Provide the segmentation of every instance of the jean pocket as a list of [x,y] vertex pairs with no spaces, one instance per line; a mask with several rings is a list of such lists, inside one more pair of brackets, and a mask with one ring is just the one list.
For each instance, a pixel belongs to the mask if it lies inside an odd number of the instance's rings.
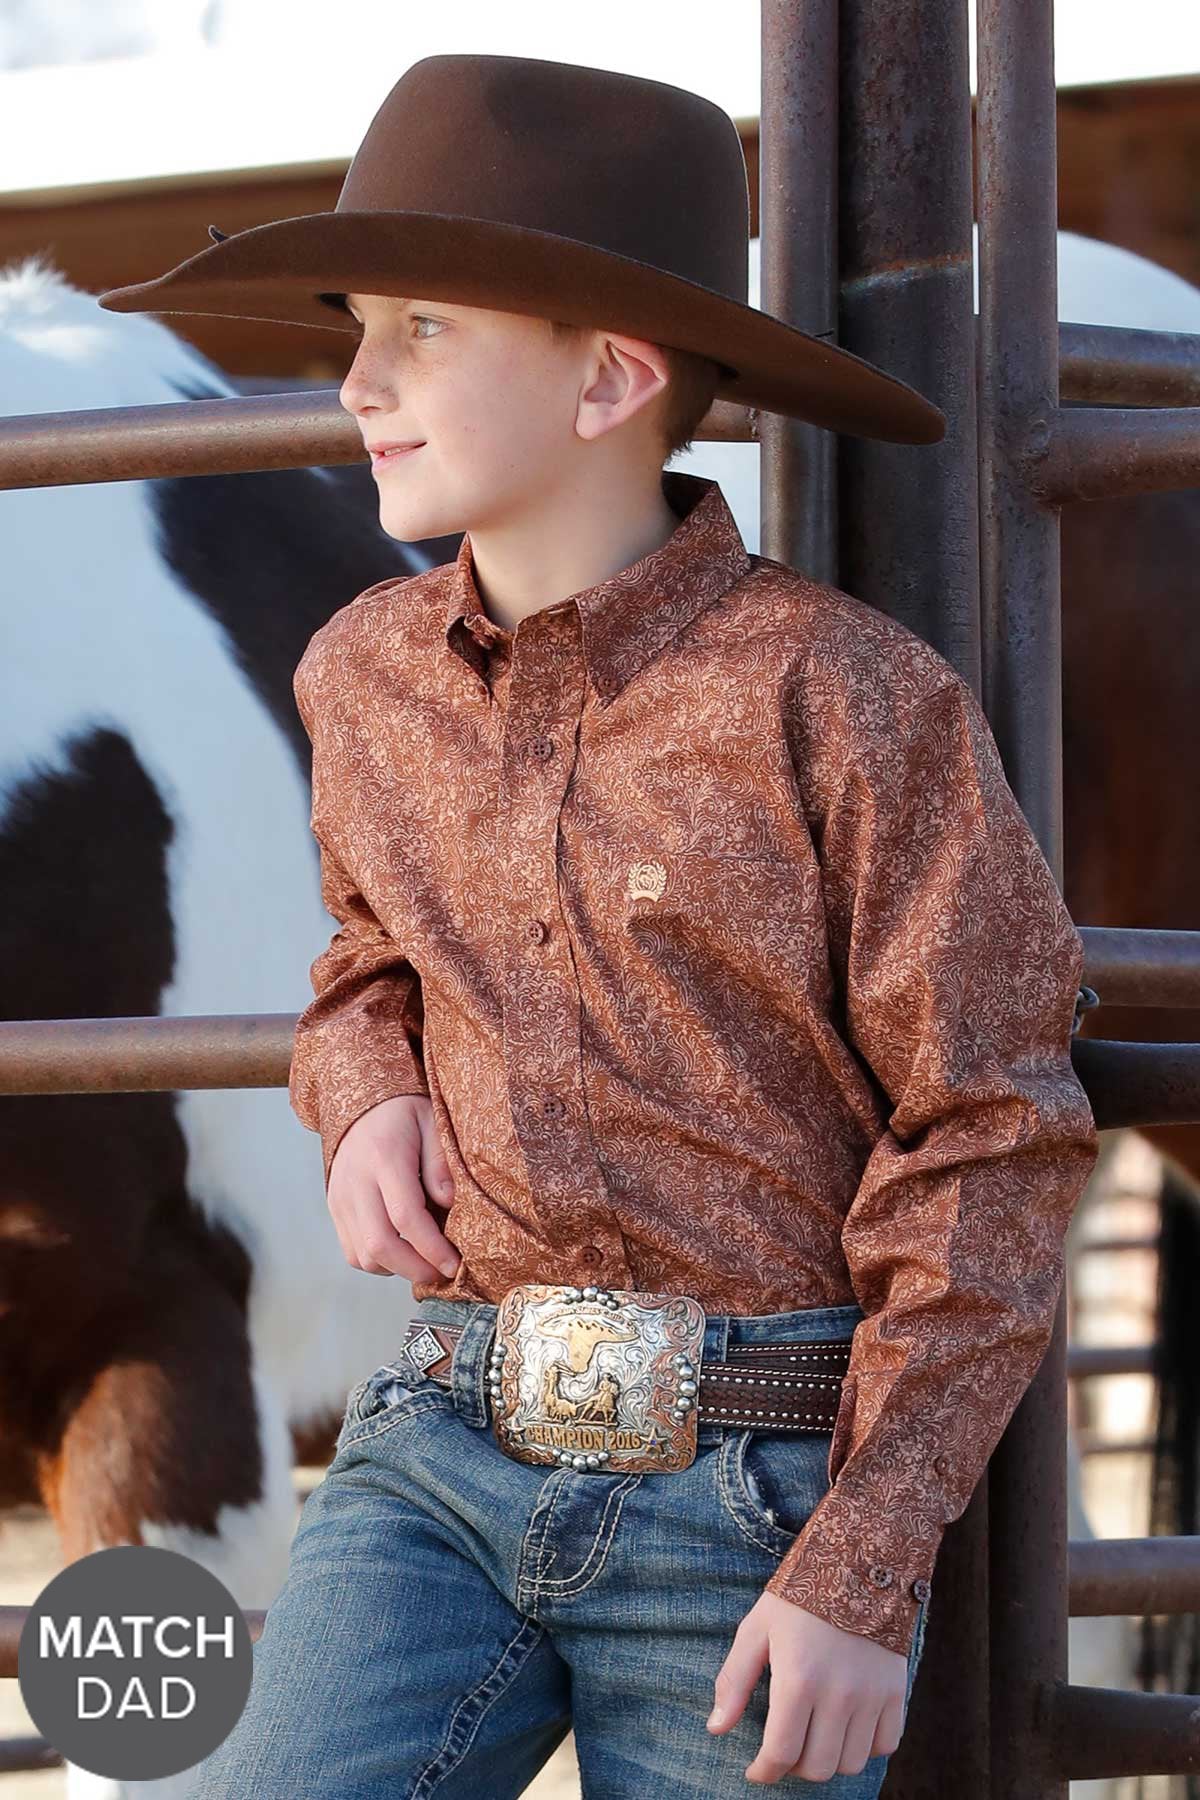
[[427,1378],[415,1381],[407,1364],[390,1363],[382,1366],[357,1384],[350,1393],[336,1444],[338,1452],[357,1439],[387,1428],[405,1415],[412,1401],[430,1394],[449,1397],[448,1391]]
[[786,1552],[828,1490],[828,1458],[832,1432],[807,1432],[788,1435],[748,1430],[729,1434],[721,1444],[717,1458],[718,1487],[722,1506],[741,1532],[752,1542],[778,1556]]

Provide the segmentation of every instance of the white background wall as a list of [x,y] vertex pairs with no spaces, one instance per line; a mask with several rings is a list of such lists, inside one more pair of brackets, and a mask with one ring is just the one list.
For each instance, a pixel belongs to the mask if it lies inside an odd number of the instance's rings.
[[[411,63],[429,54],[474,50],[590,64],[668,81],[707,95],[736,118],[756,118],[761,94],[759,8],[742,0],[550,0],[459,0],[450,5],[405,6],[394,0],[343,0],[333,12],[323,0],[173,0],[4,0],[0,7],[0,194],[185,173],[349,158],[391,86]],[[1056,78],[1060,86],[1200,71],[1200,6],[1190,0],[1055,0]],[[972,85],[975,70],[972,5]]]

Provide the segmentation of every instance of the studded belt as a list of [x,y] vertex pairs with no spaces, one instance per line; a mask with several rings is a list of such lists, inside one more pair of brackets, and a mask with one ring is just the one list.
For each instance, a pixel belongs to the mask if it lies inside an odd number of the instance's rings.
[[[833,1432],[852,1339],[730,1344],[722,1361],[703,1360],[706,1315],[693,1296],[531,1282],[508,1289],[499,1303],[487,1372],[493,1430],[502,1449],[516,1460],[537,1465],[564,1463],[581,1470],[669,1472],[687,1467],[695,1459],[699,1419],[746,1429],[792,1432]],[[410,1324],[400,1352],[417,1377],[450,1386],[453,1351],[463,1327],[417,1320]]]

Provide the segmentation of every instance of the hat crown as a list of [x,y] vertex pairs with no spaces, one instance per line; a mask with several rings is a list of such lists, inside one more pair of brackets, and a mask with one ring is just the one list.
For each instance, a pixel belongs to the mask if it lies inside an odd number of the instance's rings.
[[376,113],[346,174],[335,212],[436,212],[554,234],[651,265],[744,303],[748,297],[749,192],[745,159],[736,127],[726,112],[702,96],[655,80],[570,64],[499,55],[445,54],[420,59],[397,81]]

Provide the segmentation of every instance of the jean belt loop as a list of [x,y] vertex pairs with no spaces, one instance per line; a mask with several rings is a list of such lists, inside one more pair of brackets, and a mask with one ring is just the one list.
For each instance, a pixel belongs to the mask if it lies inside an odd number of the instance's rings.
[[494,1334],[497,1308],[492,1304],[479,1303],[464,1305],[463,1329],[454,1349],[452,1364],[452,1393],[456,1411],[466,1424],[480,1429],[489,1423],[487,1391],[487,1360]]

